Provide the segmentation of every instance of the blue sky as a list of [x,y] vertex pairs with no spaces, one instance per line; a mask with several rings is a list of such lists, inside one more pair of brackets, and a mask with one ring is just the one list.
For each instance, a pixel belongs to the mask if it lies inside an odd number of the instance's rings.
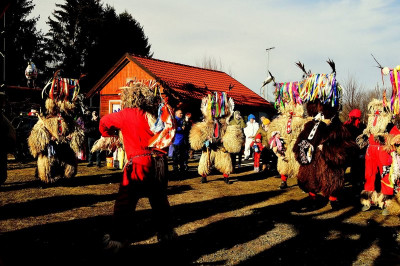
[[[382,86],[380,72],[371,56],[371,52],[383,66],[394,67],[400,64],[400,1],[390,0],[345,0],[341,1],[325,0],[308,1],[294,0],[251,0],[247,1],[237,0],[205,0],[201,1],[187,0],[103,0],[103,4],[110,4],[119,13],[127,11],[142,25],[154,52],[154,58],[195,66],[200,64],[206,58],[212,58],[221,63],[225,72],[230,73],[240,82],[259,94],[262,81],[267,77],[267,67],[274,75],[278,82],[296,81],[301,78],[301,71],[295,66],[295,62],[300,61],[304,63],[306,68],[315,73],[326,73],[331,71],[326,61],[329,57],[336,62],[338,82],[344,83],[351,77],[358,81],[365,89],[372,89],[378,84]],[[41,16],[38,26],[46,32],[48,28],[45,22],[55,8],[55,3],[63,3],[59,0],[38,0],[32,16]],[[272,92],[273,88],[269,84],[267,99],[273,100]],[[268,55],[266,48],[275,47]],[[385,85],[389,85],[389,78],[385,76]]]

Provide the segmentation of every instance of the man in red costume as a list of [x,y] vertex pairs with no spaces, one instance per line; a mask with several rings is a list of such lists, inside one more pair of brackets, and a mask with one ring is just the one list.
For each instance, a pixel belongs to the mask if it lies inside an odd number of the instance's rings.
[[113,223],[111,235],[105,234],[103,241],[105,249],[114,252],[118,251],[123,245],[127,243],[129,227],[132,228],[132,216],[139,199],[144,196],[148,197],[154,214],[154,220],[158,234],[158,240],[161,242],[172,239],[176,236],[171,224],[170,207],[166,192],[168,180],[166,176],[167,166],[166,156],[161,150],[148,147],[154,138],[154,134],[151,128],[155,122],[154,111],[157,103],[154,94],[149,87],[141,83],[135,83],[129,87],[124,87],[121,95],[122,105],[123,109],[119,112],[106,115],[100,121],[99,129],[103,137],[109,137],[117,135],[117,131],[121,131],[125,150],[128,162],[124,167],[123,177],[115,203],[114,210]]

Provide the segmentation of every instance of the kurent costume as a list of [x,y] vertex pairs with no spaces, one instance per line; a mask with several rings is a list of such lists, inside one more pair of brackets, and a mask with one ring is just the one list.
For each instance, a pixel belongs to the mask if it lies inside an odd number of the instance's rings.
[[[394,135],[390,134],[386,139],[385,149],[391,156],[392,161],[389,173],[388,179],[381,182],[385,182],[385,185],[393,188],[393,193],[394,197],[389,198],[391,199],[386,199],[385,206],[387,211],[388,212],[384,214],[400,215],[400,134]],[[384,198],[376,193],[375,198]]]
[[[157,85],[146,84],[139,82],[133,82],[127,87],[123,87],[121,94],[122,110],[105,116],[101,118],[99,127],[102,137],[94,146],[93,151],[100,148],[104,149],[105,139],[109,138],[114,139],[118,138],[118,130],[122,133],[127,162],[124,168],[122,180],[114,207],[113,225],[111,235],[105,234],[104,239],[104,248],[114,251],[120,248],[129,237],[127,230],[131,227],[131,220],[138,201],[143,196],[148,197],[152,208],[159,241],[167,240],[175,235],[171,222],[170,209],[167,193],[167,187],[168,179],[167,174],[168,164],[165,151],[161,150],[170,145],[174,138],[176,128],[172,112],[168,104],[163,103],[157,108],[159,97],[152,91],[157,90]],[[158,108],[159,112],[157,120],[155,115]]]
[[[393,188],[388,183],[390,167],[392,160],[390,153],[384,149],[385,141],[389,134],[396,134],[397,129],[392,122],[392,113],[388,105],[382,101],[374,99],[369,103],[368,108],[369,114],[367,126],[362,135],[357,138],[357,142],[361,148],[362,148],[368,145],[365,157],[365,180],[364,189],[361,193],[361,202],[363,205],[363,210],[365,211],[369,209],[371,205],[376,205],[383,209],[385,206],[385,201],[389,199],[393,194]],[[375,188],[375,182],[377,173],[381,177],[380,190]]]
[[45,104],[47,115],[39,114],[39,119],[33,128],[28,139],[28,143],[31,154],[35,159],[37,156],[37,174],[39,179],[45,183],[51,183],[61,178],[70,178],[75,176],[77,172],[77,158],[76,154],[81,150],[84,140],[84,132],[78,125],[73,117],[76,106],[76,102],[79,91],[79,80],[58,77],[54,77],[43,90],[43,94],[50,85],[49,96],[46,100]]
[[244,129],[244,134],[246,138],[245,141],[245,146],[244,153],[245,159],[248,159],[250,157],[251,153],[251,148],[250,143],[253,141],[258,129],[259,129],[259,125],[255,120],[255,116],[252,114],[251,113],[248,117],[248,123],[247,121],[246,126]]
[[[233,170],[233,172],[236,166],[239,168],[241,167],[242,160],[242,156],[244,152],[244,141],[243,144],[239,153],[231,153],[231,157]],[[246,124],[241,116],[241,115],[240,111],[236,110],[230,122],[229,121],[229,125],[235,125],[239,126],[242,130],[246,127]],[[238,157],[237,159],[235,158]]]
[[270,147],[273,136],[272,132],[279,132],[281,138],[284,151],[277,159],[277,170],[281,177],[282,182],[280,186],[281,189],[287,187],[287,178],[297,177],[298,170],[300,165],[295,158],[295,154],[292,151],[298,136],[303,129],[305,124],[308,120],[304,117],[304,110],[301,99],[299,98],[298,87],[298,82],[292,82],[288,83],[278,83],[276,86],[276,96],[275,105],[279,110],[279,115],[269,124],[268,137]]
[[303,102],[306,102],[307,114],[314,119],[305,124],[303,130],[299,135],[293,148],[297,160],[300,164],[299,170],[297,175],[299,187],[313,198],[319,193],[329,198],[332,208],[338,208],[337,196],[344,186],[344,175],[348,164],[348,160],[353,154],[353,150],[356,149],[356,144],[351,138],[349,131],[345,128],[339,118],[339,101],[342,91],[341,87],[337,84],[334,63],[330,60],[329,63],[334,71],[330,74],[311,74],[302,82],[300,90]]
[[229,185],[229,175],[232,171],[232,163],[230,153],[237,153],[240,151],[243,141],[242,129],[237,125],[228,125],[228,122],[233,113],[234,107],[234,103],[232,98],[228,98],[225,92],[215,92],[202,99],[201,107],[201,111],[204,117],[204,121],[196,123],[192,126],[189,137],[191,147],[195,150],[202,150],[202,154],[199,163],[198,172],[202,177],[202,183],[207,182],[206,176],[210,174],[212,168],[214,167],[219,171],[223,173],[224,181]]
[[[391,132],[394,133],[387,136],[385,150],[391,154],[392,162],[389,173],[389,179],[383,179],[382,182],[386,186],[393,189],[393,197],[391,197],[385,201],[386,208],[382,214],[400,215],[400,135],[398,131],[392,129]],[[382,75],[389,75],[392,86],[392,94],[390,107],[394,115],[399,115],[400,111],[400,101],[399,97],[400,81],[400,65],[399,65],[392,69],[386,67],[381,69]]]
[[[396,167],[392,168],[393,162],[398,160],[395,154],[395,142],[390,143],[390,139],[395,135],[398,135],[400,132],[396,126],[392,123],[393,115],[399,115],[399,99],[398,95],[399,87],[398,79],[400,70],[400,66],[393,69],[382,68],[382,75],[390,75],[392,86],[392,95],[390,104],[387,102],[385,93],[382,101],[374,99],[369,103],[368,108],[369,114],[367,127],[357,139],[357,143],[362,148],[368,145],[365,157],[365,180],[364,189],[361,194],[362,211],[370,209],[371,205],[376,205],[383,209],[382,215],[390,214],[387,207],[395,192],[394,185],[397,179],[396,175],[390,174],[391,172],[396,171]],[[380,189],[375,188],[375,179],[378,172],[381,178]]]

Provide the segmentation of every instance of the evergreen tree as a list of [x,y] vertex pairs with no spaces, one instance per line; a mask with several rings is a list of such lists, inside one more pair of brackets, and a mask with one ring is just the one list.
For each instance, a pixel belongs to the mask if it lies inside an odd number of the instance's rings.
[[95,44],[96,40],[95,36],[99,26],[101,25],[102,7],[98,0],[66,0],[64,4],[56,4],[57,9],[53,12],[54,19],[50,17],[47,23],[50,27],[50,31],[46,34],[47,40],[48,50],[52,57],[51,64],[54,70],[63,69],[63,75],[72,78],[78,78],[84,71],[85,63],[91,48]]
[[[6,62],[5,67],[5,84],[10,85],[26,86],[25,70],[29,61],[32,60],[36,65],[39,71],[39,74],[44,72],[46,66],[45,64],[46,58],[44,50],[43,37],[43,33],[36,31],[36,24],[39,18],[34,18],[28,19],[27,17],[32,11],[34,7],[32,0],[18,0],[12,1],[2,20],[2,24],[4,23],[3,19],[5,19],[4,38],[5,36],[5,58]],[[41,76],[39,75],[38,78],[40,81]]]
[[88,91],[106,72],[110,68],[127,52],[145,56],[151,56],[150,51],[151,45],[148,44],[148,39],[145,35],[141,26],[131,15],[125,12],[117,16],[114,8],[108,5],[104,6],[97,0],[65,0],[65,4],[56,4],[57,9],[53,13],[54,18],[49,18],[50,31],[47,35],[49,52],[53,57],[52,63],[54,70],[59,69],[63,69],[63,75],[75,78],[83,74],[87,75],[81,82],[83,91]]

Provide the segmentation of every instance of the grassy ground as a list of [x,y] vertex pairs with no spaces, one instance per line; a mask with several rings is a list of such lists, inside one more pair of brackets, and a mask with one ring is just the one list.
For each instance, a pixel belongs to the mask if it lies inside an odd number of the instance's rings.
[[21,164],[11,160],[9,164],[8,179],[0,188],[0,265],[98,265],[117,265],[127,262],[136,265],[349,265],[400,265],[400,217],[382,216],[380,209],[373,209],[367,212],[360,212],[360,203],[351,186],[347,185],[340,198],[342,205],[339,210],[332,210],[326,199],[320,198],[311,206],[306,194],[298,188],[296,180],[288,179],[289,189],[279,190],[280,179],[267,173],[254,173],[250,163],[231,175],[232,185],[224,184],[221,173],[213,173],[206,184],[201,184],[197,171],[197,161],[191,161],[189,172],[173,178],[169,183],[168,193],[178,239],[167,246],[161,246],[157,243],[151,217],[151,210],[147,199],[140,200],[136,210],[136,222],[129,230],[133,236],[132,243],[118,255],[112,256],[103,253],[100,247],[101,237],[110,227],[114,201],[122,171],[95,167],[89,168],[80,162],[77,177],[53,186],[43,187],[34,177],[36,162]]

